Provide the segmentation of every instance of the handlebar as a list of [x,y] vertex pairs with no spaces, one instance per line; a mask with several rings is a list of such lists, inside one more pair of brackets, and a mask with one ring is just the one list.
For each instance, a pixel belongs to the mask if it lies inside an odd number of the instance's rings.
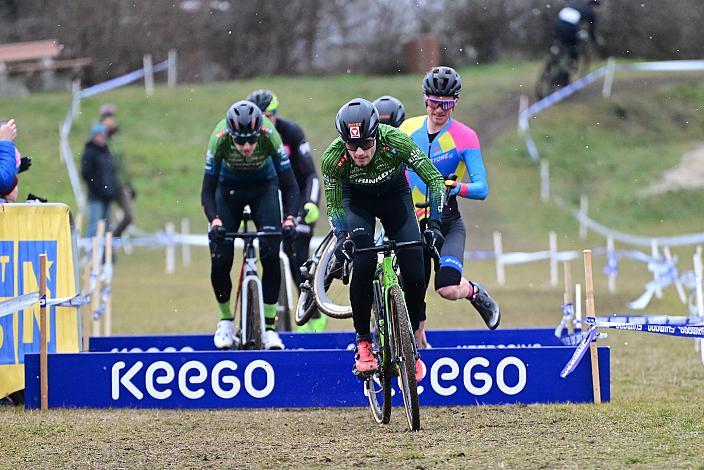
[[[439,262],[439,253],[434,244],[426,240],[426,242],[420,241],[397,242],[393,240],[389,240],[380,245],[358,249],[354,248],[354,244],[349,240],[349,245],[346,241],[343,245],[343,249],[352,259],[356,254],[363,253],[377,253],[382,252],[386,255],[390,254],[391,251],[397,251],[404,248],[419,246],[423,246],[430,251],[434,264],[434,269],[436,272],[440,269]],[[343,281],[344,279],[346,266],[350,265],[349,260],[343,264]]]

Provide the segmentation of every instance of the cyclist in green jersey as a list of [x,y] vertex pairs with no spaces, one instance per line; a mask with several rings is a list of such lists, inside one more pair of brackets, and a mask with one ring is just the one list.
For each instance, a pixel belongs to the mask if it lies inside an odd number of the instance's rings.
[[[285,238],[295,235],[295,216],[298,212],[299,202],[299,190],[288,158],[279,135],[270,121],[263,116],[261,110],[252,102],[244,100],[231,105],[226,118],[219,122],[212,133],[208,147],[201,197],[203,208],[210,224],[211,281],[219,307],[220,318],[214,338],[215,346],[220,349],[231,348],[234,342],[233,314],[230,305],[232,285],[230,275],[234,254],[234,245],[224,240],[226,233],[236,231],[240,224],[244,207],[249,204],[257,231],[282,231]],[[262,339],[266,349],[283,349],[283,345],[275,329],[275,323],[281,276],[279,265],[280,238],[272,237],[259,240],[259,254],[262,267],[262,291],[265,313],[266,330]],[[283,222],[279,200],[279,187],[281,188],[283,205]]]
[[[358,97],[344,105],[337,114],[336,127],[339,135],[322,155],[322,170],[328,217],[337,238],[335,255],[340,262],[348,256],[342,245],[350,239],[358,249],[372,246],[376,218],[380,220],[389,239],[401,242],[422,240],[415,214],[409,187],[405,174],[407,166],[417,172],[429,187],[430,213],[426,237],[431,240],[431,245],[440,250],[444,240],[441,233],[441,217],[444,201],[444,180],[438,171],[412,140],[396,128],[379,123],[379,114],[371,102]],[[378,364],[372,350],[370,330],[370,321],[372,301],[372,283],[376,262],[376,254],[363,253],[355,256],[350,291],[350,299],[357,342],[354,372],[365,373],[378,369]],[[417,330],[422,319],[425,283],[423,271],[423,250],[419,247],[400,250],[396,256],[403,280],[403,286],[412,328]],[[416,377],[422,379],[422,364],[416,361]]]

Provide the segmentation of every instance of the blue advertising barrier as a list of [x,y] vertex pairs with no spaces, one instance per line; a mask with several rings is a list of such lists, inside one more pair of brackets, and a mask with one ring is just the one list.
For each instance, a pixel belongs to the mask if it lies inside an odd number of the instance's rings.
[[[114,353],[50,354],[48,360],[49,407],[202,408],[283,408],[367,406],[362,384],[351,372],[353,351],[328,350]],[[593,401],[590,358],[581,362],[567,379],[560,378],[560,370],[570,358],[574,349],[569,347],[544,346],[539,348],[498,348],[490,349],[432,348],[421,353],[427,373],[419,388],[421,406],[445,406],[585,402]],[[40,407],[39,354],[28,354],[26,358],[26,408]],[[606,347],[598,347],[602,400],[610,401],[610,350]],[[401,400],[396,386],[395,403]]]
[[[498,348],[515,348],[519,347],[532,348],[547,346],[565,346],[565,335],[561,339],[554,336],[554,329],[549,328],[499,329],[495,331],[479,330],[432,330],[427,332],[428,341],[435,348],[465,348],[469,349]],[[126,336],[94,337],[90,338],[90,352],[141,352],[210,351],[214,350],[212,335],[151,335],[147,336]],[[303,349],[350,349],[354,347],[354,332],[329,332],[316,334],[304,333],[280,333],[281,338],[288,350]]]

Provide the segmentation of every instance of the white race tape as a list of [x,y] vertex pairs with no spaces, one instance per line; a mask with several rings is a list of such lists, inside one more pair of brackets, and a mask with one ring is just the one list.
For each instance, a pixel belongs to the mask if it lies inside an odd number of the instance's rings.
[[34,292],[10,299],[0,303],[0,317],[2,317],[27,308],[38,302],[40,297],[38,292]]

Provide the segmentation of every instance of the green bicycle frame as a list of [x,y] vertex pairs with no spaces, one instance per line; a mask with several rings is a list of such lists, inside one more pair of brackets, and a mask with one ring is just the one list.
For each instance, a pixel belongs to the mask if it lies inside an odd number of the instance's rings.
[[[375,274],[375,278],[373,282],[374,286],[374,291],[380,294],[379,298],[383,298],[383,304],[384,312],[377,312],[378,329],[378,333],[380,341],[380,345],[383,351],[388,332],[387,328],[389,324],[387,316],[390,311],[389,304],[389,296],[390,288],[395,285],[399,285],[398,278],[394,266],[395,256],[384,256],[381,262],[377,265],[377,269]],[[392,358],[383,355],[383,359],[384,363]],[[396,354],[394,350],[391,355],[392,357]],[[383,285],[380,284],[380,278],[383,283]]]

